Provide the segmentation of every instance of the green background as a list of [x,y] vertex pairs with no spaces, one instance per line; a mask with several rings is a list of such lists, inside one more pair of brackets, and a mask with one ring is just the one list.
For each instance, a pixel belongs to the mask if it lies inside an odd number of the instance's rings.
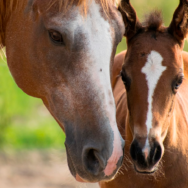
[[[16,150],[25,149],[47,149],[51,148],[64,149],[64,144],[65,136],[63,132],[59,126],[47,111],[41,101],[37,99],[30,97],[25,94],[18,88],[9,72],[5,58],[1,58],[0,61],[0,150],[13,149],[18,149]],[[140,0],[133,0],[131,1],[137,12],[140,20],[142,21],[145,14],[150,12],[152,10],[157,9],[162,11],[165,25],[168,26],[172,18],[173,13],[179,2],[179,0]],[[125,40],[124,38],[118,47],[117,52],[118,53],[126,48]],[[188,50],[188,46],[186,43],[185,48],[186,52]]]

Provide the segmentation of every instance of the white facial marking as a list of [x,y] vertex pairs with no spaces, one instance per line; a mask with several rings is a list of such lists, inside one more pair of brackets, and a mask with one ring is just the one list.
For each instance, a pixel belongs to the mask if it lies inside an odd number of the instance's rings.
[[[113,41],[112,37],[111,28],[109,22],[102,17],[101,12],[101,6],[94,1],[92,1],[89,8],[87,17],[85,19],[81,16],[79,20],[76,20],[75,25],[77,24],[82,25],[83,31],[85,35],[87,42],[87,48],[86,52],[85,52],[90,59],[90,61],[86,62],[85,67],[89,74],[91,78],[92,86],[90,87],[95,87],[101,97],[101,107],[102,105],[104,115],[108,117],[110,122],[111,127],[114,134],[113,149],[112,155],[108,160],[107,165],[104,171],[106,176],[110,176],[117,168],[117,164],[119,160],[123,155],[123,153],[120,134],[117,127],[116,118],[116,112],[115,103],[113,95],[111,86],[110,73],[110,66],[111,58],[113,47]],[[93,63],[87,63],[91,61]],[[91,91],[92,93],[92,88]]]
[[159,53],[155,51],[151,51],[151,52],[148,56],[147,61],[145,65],[142,69],[141,72],[145,74],[146,76],[147,83],[148,87],[148,109],[146,122],[147,130],[147,138],[144,149],[149,148],[149,143],[148,136],[150,131],[152,127],[152,118],[153,120],[152,109],[153,97],[155,89],[159,80],[162,75],[162,74],[166,69],[166,67],[162,65],[163,58]]

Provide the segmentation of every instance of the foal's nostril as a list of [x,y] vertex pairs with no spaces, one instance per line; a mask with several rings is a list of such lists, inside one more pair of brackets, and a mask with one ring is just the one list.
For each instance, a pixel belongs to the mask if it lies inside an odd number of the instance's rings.
[[154,144],[154,146],[151,151],[151,158],[153,163],[156,164],[160,159],[162,154],[162,150],[160,145],[158,144]]
[[91,173],[95,175],[97,175],[105,169],[105,163],[103,158],[97,150],[93,149],[88,149],[85,151],[84,158],[84,162],[86,169],[87,170]]
[[134,161],[142,168],[146,168],[147,166],[147,162],[145,157],[142,151],[142,149],[139,145],[139,144],[135,139],[131,145],[130,152],[130,154],[131,156]]
[[130,152],[130,154],[131,156],[134,161],[136,161],[138,156],[139,150],[139,146],[137,141],[135,139],[131,145]]

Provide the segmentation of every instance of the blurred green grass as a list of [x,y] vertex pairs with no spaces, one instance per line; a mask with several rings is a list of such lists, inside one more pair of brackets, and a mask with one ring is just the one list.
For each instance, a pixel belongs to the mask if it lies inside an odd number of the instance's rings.
[[64,133],[47,111],[40,100],[28,96],[19,89],[15,83],[8,69],[7,64],[5,58],[0,60],[0,148],[3,149],[9,148],[10,149],[22,149],[43,148],[43,149],[52,147],[61,149],[64,148],[64,142],[65,138]]
[[[65,136],[63,132],[59,126],[47,111],[40,100],[30,97],[25,94],[18,88],[9,72],[5,58],[0,60],[0,149],[26,149],[43,148],[41,149],[52,148],[63,149],[64,147]],[[168,26],[172,18],[173,13],[179,2],[178,0],[170,0],[166,1],[162,0],[155,1],[147,0],[131,0],[131,1],[137,12],[140,20],[143,21],[144,15],[154,9],[162,10],[165,25]],[[126,43],[124,38],[119,45],[117,50],[117,54],[118,53],[126,49]],[[188,46],[186,42],[185,49],[188,52]]]
[[[173,16],[173,14],[179,3],[179,0],[156,0],[158,1],[150,0],[131,0],[131,2],[137,13],[139,20],[142,22],[147,14],[154,10],[159,10],[162,12],[164,23],[165,26],[169,26]],[[118,53],[127,48],[126,43],[125,37],[121,43],[120,43],[118,47],[117,52]],[[184,50],[187,51],[188,51],[188,43],[186,40]]]

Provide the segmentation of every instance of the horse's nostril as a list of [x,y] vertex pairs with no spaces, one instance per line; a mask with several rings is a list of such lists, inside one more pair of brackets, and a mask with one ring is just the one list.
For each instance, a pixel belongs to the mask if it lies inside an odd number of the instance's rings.
[[97,175],[104,170],[105,166],[105,163],[102,157],[98,151],[94,149],[87,149],[85,155],[84,159],[84,163],[86,167],[87,170],[91,173],[95,175]]
[[86,160],[88,161],[88,165],[91,169],[92,171],[93,168],[97,168],[99,166],[99,162],[95,154],[95,150],[93,149],[92,149],[88,152]]

